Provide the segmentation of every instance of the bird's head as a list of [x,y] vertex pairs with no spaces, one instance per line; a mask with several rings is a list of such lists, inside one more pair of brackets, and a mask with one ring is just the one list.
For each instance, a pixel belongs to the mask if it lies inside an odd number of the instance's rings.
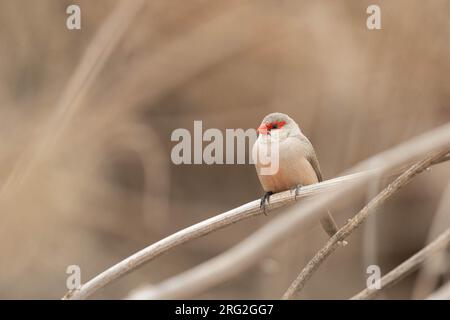
[[275,132],[281,136],[288,137],[286,136],[294,135],[300,133],[299,127],[295,121],[287,115],[282,113],[272,113],[263,118],[261,124],[258,129],[258,133],[262,135],[271,135]]

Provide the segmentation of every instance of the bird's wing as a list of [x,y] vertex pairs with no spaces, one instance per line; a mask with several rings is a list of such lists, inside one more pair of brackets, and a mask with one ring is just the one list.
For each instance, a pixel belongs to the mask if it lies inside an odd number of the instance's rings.
[[[316,153],[310,141],[304,136],[299,136],[300,140],[302,140],[303,145],[305,148],[305,156],[313,168],[315,172],[319,182],[323,181],[323,179],[320,168]],[[322,215],[320,219],[321,224],[326,233],[331,237],[339,230],[329,210],[327,212]]]
[[300,137],[300,138],[304,144],[306,153],[306,157],[308,161],[309,161],[315,172],[319,182],[323,181],[323,179],[320,168],[318,159],[314,149],[310,141],[304,136],[302,137]]
[[315,171],[316,175],[317,175],[318,179],[319,182],[323,181],[323,179],[320,168],[318,160],[316,155],[315,152],[310,156],[309,155],[308,160],[312,166]]

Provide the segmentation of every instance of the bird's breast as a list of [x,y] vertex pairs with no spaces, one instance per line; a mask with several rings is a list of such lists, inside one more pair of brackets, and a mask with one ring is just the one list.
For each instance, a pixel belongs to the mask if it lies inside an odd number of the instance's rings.
[[[266,146],[261,144],[265,142],[257,141],[254,147],[254,160],[259,179],[264,190],[266,191],[278,192],[288,190],[300,185],[307,185],[317,183],[318,179],[314,169],[306,157],[306,151],[300,140],[293,138],[289,138],[279,143],[278,160],[278,169],[271,174],[262,174],[262,169],[270,166],[275,167],[276,165],[271,162],[266,162],[262,163],[259,158],[255,156],[260,148],[266,148]],[[276,159],[271,161],[277,161]]]

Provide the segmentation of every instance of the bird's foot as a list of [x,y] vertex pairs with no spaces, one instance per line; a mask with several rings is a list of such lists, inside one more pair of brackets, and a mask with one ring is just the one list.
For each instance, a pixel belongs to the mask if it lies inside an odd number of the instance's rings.
[[290,190],[295,192],[294,198],[296,201],[299,194],[300,190],[303,186],[301,184],[297,185],[293,190]]
[[269,203],[270,205],[269,199],[270,201],[270,196],[274,193],[270,191],[268,192],[267,192],[262,196],[260,204],[260,209],[263,209],[263,213],[266,215],[267,215],[266,210],[266,201],[268,205]]

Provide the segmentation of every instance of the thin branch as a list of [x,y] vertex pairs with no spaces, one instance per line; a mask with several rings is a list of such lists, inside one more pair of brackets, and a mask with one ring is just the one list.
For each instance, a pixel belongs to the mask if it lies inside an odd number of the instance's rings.
[[[77,291],[69,292],[64,298],[82,299],[87,297],[110,282],[120,277],[176,247],[187,242],[198,238],[243,220],[260,215],[264,212],[260,209],[260,200],[256,200],[231,210],[202,221],[187,228],[181,230],[141,250],[105,271],[82,286],[81,290]],[[344,176],[328,180],[312,185],[305,186],[301,189],[296,198],[294,193],[290,191],[283,192],[273,195],[270,200],[270,209],[267,213],[277,208],[282,207],[293,203],[297,200],[326,192],[346,184],[354,182],[373,173],[377,170],[375,169],[369,171],[351,174]]]
[[[352,196],[366,182],[374,175],[374,173],[356,181],[350,185],[345,184],[336,191],[326,193],[321,196],[295,205],[282,215],[274,219],[237,245],[221,254],[191,269],[166,280],[159,284],[151,287],[139,297],[150,299],[187,298],[202,292],[233,277],[238,275],[260,260],[273,248],[279,243],[297,233],[300,227],[310,226],[318,222],[317,212],[329,207],[332,203]],[[420,156],[441,148],[450,148],[450,123],[374,156],[354,167],[352,171],[359,171],[373,167],[374,162],[385,172],[402,165]]]
[[448,150],[446,149],[424,159],[415,164],[391,183],[375,197],[362,209],[343,227],[332,237],[329,240],[323,248],[319,250],[316,254],[303,269],[284,294],[282,298],[285,299],[292,299],[297,295],[314,273],[325,260],[329,256],[337,249],[339,241],[343,241],[347,237],[358,227],[359,227],[374,210],[381,205],[401,188],[412,180],[415,176],[429,167],[434,162],[438,160],[447,154]]
[[428,295],[427,300],[450,300],[450,281],[449,281],[440,288],[429,296]]
[[446,231],[435,240],[417,253],[408,259],[384,276],[380,280],[380,289],[370,289],[368,287],[350,299],[354,300],[360,300],[373,298],[377,294],[383,289],[388,287],[396,283],[418,268],[425,260],[437,252],[444,250],[450,245],[450,228]]
[[[298,197],[305,197],[324,191],[333,190],[335,186],[340,185],[340,192],[329,192],[323,196],[307,203],[303,203],[303,211],[284,215],[261,229],[251,237],[242,242],[236,250],[228,253],[223,264],[212,268],[209,273],[204,273],[202,268],[193,271],[195,276],[201,278],[212,276],[208,281],[195,281],[192,287],[189,282],[180,282],[177,289],[183,292],[188,291],[194,288],[199,291],[236,274],[258,260],[270,247],[297,229],[299,225],[313,219],[315,213],[337,200],[340,196],[348,194],[371,177],[393,169],[423,154],[435,149],[450,145],[450,123],[433,130],[400,145],[392,149],[381,153],[355,167],[354,171],[362,171],[369,167],[373,161],[380,164],[379,169],[368,171],[330,180],[302,188]],[[180,231],[145,248],[104,271],[86,283],[78,290],[68,292],[63,299],[85,299],[101,288],[175,247],[229,225],[262,213],[259,207],[259,201],[254,201],[201,222]],[[288,191],[274,195],[271,199],[271,210],[294,202],[294,195]],[[219,256],[208,263],[222,262]]]

